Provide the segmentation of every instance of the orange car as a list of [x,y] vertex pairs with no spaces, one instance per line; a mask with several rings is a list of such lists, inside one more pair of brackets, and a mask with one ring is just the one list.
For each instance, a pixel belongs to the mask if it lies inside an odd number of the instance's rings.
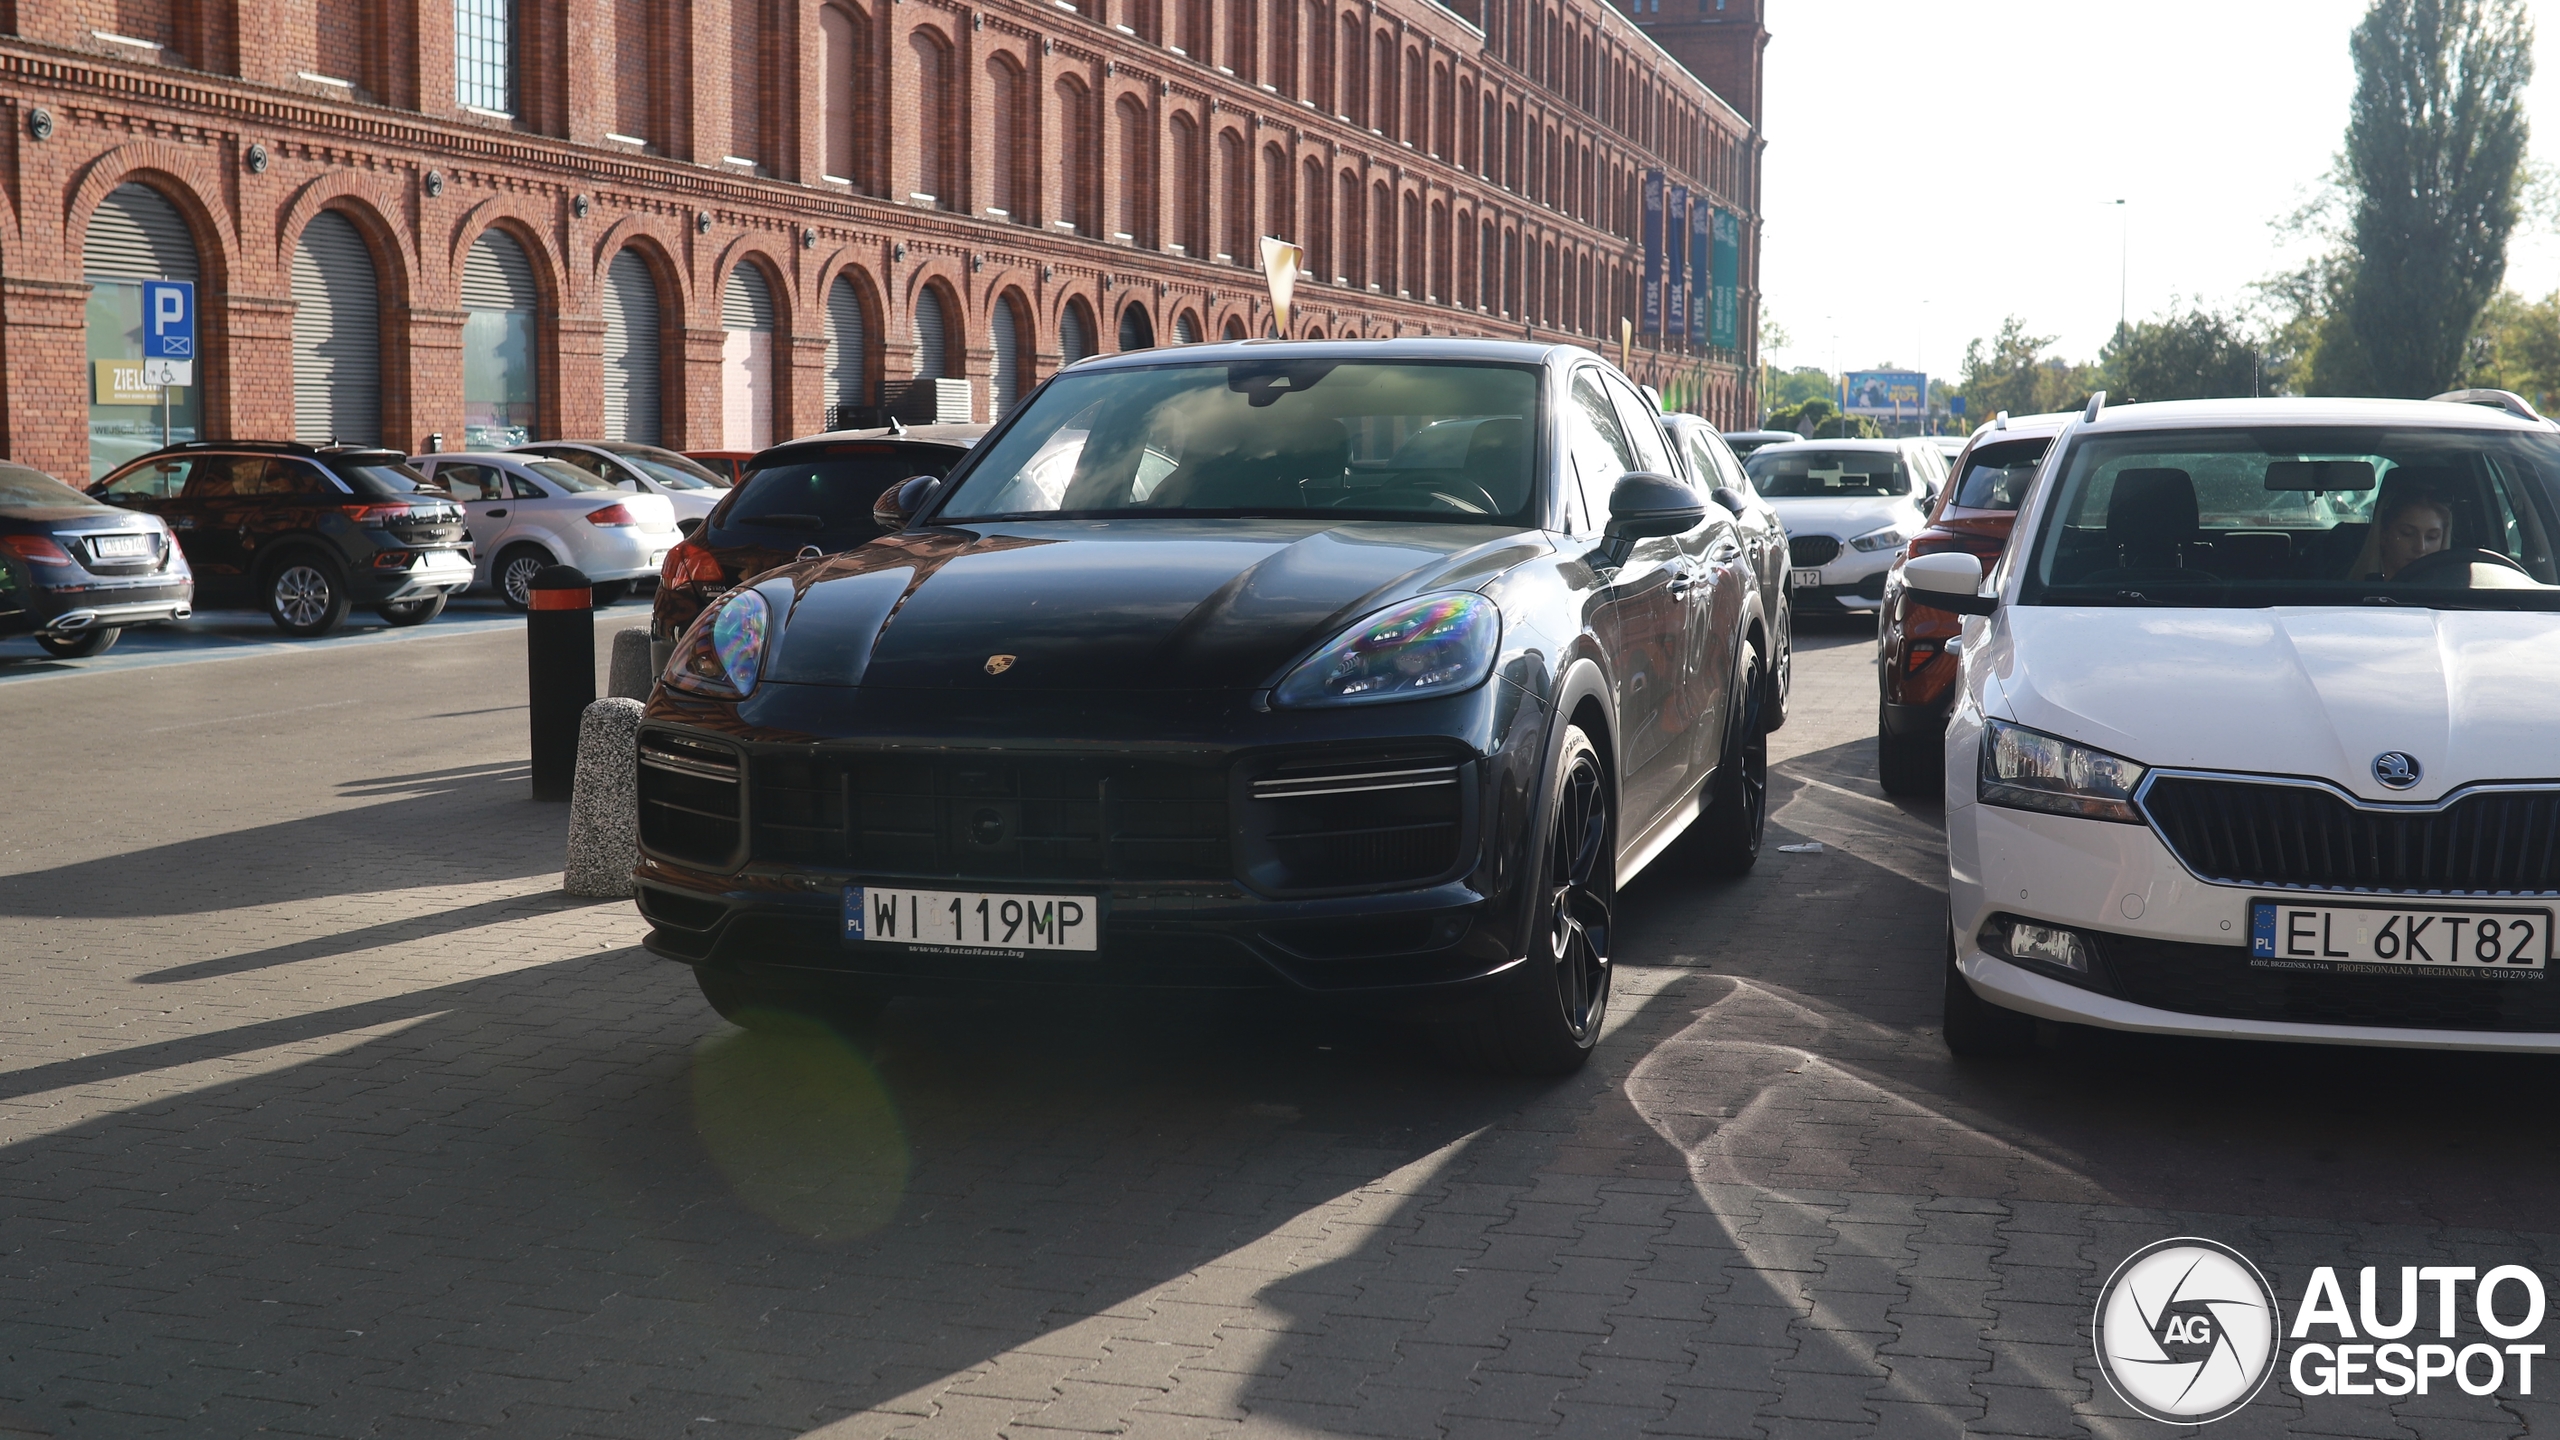
[[1961,618],[1945,610],[1909,604],[1902,578],[1902,562],[1915,555],[1961,550],[1979,556],[1987,569],[2004,550],[2018,511],[2050,443],[2069,416],[2058,414],[2012,418],[2004,413],[1976,432],[1951,468],[1952,478],[1938,496],[1925,529],[1907,544],[1887,578],[1878,626],[1880,700],[1878,726],[1878,781],[1889,795],[1936,795],[1943,786],[1943,740],[1956,678]]
[[760,452],[750,450],[708,450],[685,453],[685,458],[705,467],[718,477],[724,485],[734,486],[743,476],[746,462]]

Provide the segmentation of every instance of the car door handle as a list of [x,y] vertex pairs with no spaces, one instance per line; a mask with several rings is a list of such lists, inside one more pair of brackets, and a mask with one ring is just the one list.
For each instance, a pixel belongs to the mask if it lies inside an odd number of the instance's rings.
[[1740,558],[1744,552],[1739,545],[1729,540],[1724,540],[1717,543],[1708,550],[1708,558],[1713,562],[1719,564],[1729,564]]
[[509,512],[504,509],[492,509],[484,512],[486,518],[504,518]]
[[1668,587],[1670,596],[1675,599],[1685,598],[1689,594],[1695,583],[1695,577],[1684,568],[1674,571]]

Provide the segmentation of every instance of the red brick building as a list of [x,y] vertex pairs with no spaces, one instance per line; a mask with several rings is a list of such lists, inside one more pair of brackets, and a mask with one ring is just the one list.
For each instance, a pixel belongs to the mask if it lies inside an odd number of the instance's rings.
[[1723,351],[1639,336],[1629,366],[1681,405],[1733,424],[1756,415],[1760,0],[1672,1],[1685,15],[1561,0],[988,0],[0,0],[0,451],[72,478],[159,442],[162,410],[108,394],[99,362],[140,357],[142,282],[193,280],[201,318],[194,382],[165,416],[170,434],[486,445],[514,437],[615,435],[687,448],[741,447],[815,429],[909,377],[960,379],[983,419],[1069,359],[1100,349],[1267,333],[1257,237],[1277,234],[1307,249],[1292,325],[1299,334],[1531,334],[1615,346],[1620,318],[1638,315],[1640,177],[1653,167],[1741,218],[1740,341]]

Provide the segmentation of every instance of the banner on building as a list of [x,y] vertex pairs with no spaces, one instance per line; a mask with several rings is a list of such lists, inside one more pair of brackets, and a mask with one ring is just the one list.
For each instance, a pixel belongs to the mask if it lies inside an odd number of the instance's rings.
[[1712,215],[1711,305],[1710,344],[1717,349],[1737,349],[1740,345],[1739,281],[1740,277],[1741,219],[1736,213],[1719,208]]
[[1694,344],[1713,344],[1713,273],[1711,261],[1713,230],[1712,216],[1718,212],[1701,198],[1693,203],[1690,220],[1689,269],[1686,281],[1691,290],[1689,336]]
[[1914,418],[1923,413],[1927,391],[1927,377],[1920,372],[1880,371],[1848,372],[1844,381],[1848,413],[1881,418]]
[[1664,220],[1666,285],[1664,331],[1667,336],[1684,341],[1689,337],[1688,251],[1691,193],[1685,184],[1673,184],[1669,186]]
[[1644,171],[1642,182],[1642,210],[1641,241],[1643,249],[1642,282],[1638,308],[1639,329],[1645,334],[1656,335],[1662,333],[1662,286],[1664,266],[1664,214],[1666,197],[1663,171],[1656,169]]

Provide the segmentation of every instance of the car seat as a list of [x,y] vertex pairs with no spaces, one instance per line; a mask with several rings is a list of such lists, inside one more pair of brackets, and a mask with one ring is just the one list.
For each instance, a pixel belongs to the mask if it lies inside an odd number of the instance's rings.
[[2115,477],[2107,512],[2106,541],[2116,564],[2088,573],[2079,583],[2101,585],[2167,581],[2212,582],[2220,576],[2188,566],[2189,552],[2200,544],[2200,510],[2193,478],[2185,469],[2155,467],[2123,470]]

